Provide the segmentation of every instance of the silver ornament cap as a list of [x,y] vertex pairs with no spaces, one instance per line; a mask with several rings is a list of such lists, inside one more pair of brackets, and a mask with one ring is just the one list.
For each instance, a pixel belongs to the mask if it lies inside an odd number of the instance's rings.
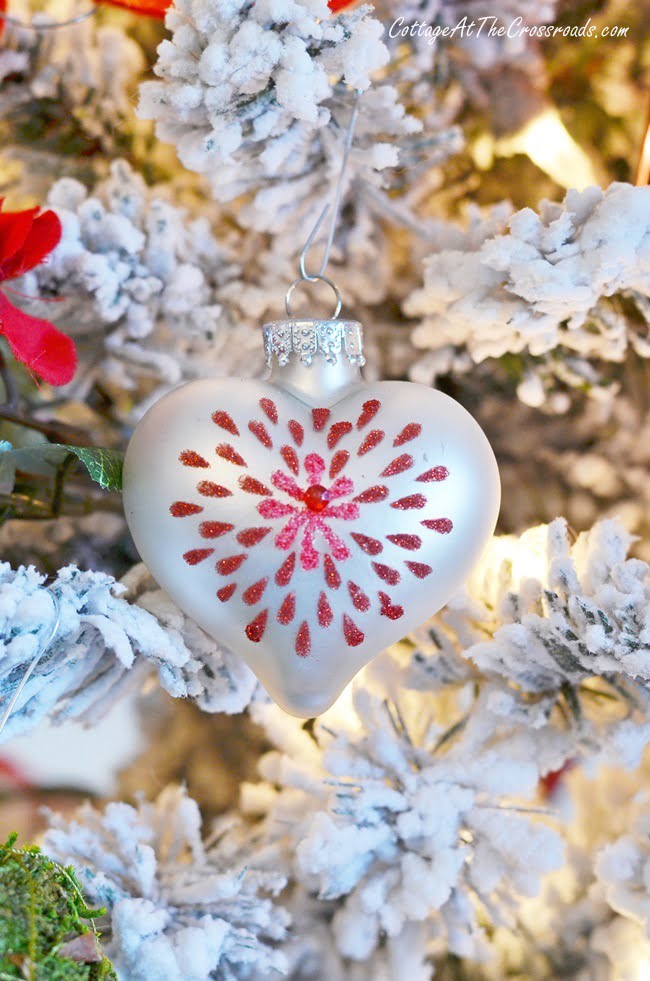
[[355,321],[334,319],[326,320],[299,320],[275,321],[267,323],[262,327],[267,366],[271,368],[275,360],[279,366],[286,366],[292,361],[297,361],[306,366],[310,366],[315,355],[320,354],[328,364],[336,365],[341,360],[360,367],[366,363],[363,353],[363,333],[361,324]]

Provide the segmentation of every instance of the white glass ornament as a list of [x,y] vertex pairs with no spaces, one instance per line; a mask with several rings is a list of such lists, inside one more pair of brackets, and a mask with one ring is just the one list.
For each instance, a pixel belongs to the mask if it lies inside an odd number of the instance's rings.
[[307,320],[266,324],[264,334],[270,377],[265,381],[230,379],[196,381],[176,389],[153,406],[138,425],[129,446],[124,467],[124,499],[127,521],[140,554],[159,584],[208,633],[244,658],[274,700],[288,713],[307,718],[325,711],[365,663],[438,611],[465,580],[494,529],[499,509],[500,487],[496,461],[485,435],[469,413],[450,397],[422,385],[394,381],[366,385],[359,372],[363,361],[360,325],[355,322]]

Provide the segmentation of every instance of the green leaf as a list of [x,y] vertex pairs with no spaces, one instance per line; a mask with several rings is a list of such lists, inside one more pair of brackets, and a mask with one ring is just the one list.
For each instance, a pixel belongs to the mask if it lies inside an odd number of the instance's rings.
[[65,444],[42,443],[14,449],[5,441],[0,441],[0,493],[10,494],[14,489],[16,470],[52,477],[68,456],[75,456],[84,466],[92,479],[106,490],[121,490],[122,480],[123,454],[116,450],[99,447],[82,447]]

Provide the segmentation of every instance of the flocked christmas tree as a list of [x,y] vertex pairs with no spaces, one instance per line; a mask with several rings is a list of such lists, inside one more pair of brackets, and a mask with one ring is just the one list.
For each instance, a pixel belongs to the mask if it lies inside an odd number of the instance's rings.
[[[283,976],[300,981],[420,981],[428,978],[638,980],[650,977],[650,144],[647,134],[650,5],[604,2],[386,3],[371,7],[338,0],[176,0],[80,7],[72,0],[9,0],[0,35],[0,708],[2,741],[71,719],[92,727],[122,699],[138,697],[147,747],[122,774],[119,798],[48,815],[41,854],[2,848],[1,977],[118,977],[123,981],[198,981]],[[142,562],[127,531],[120,494],[123,451],[145,412],[185,381],[264,378],[263,322],[278,320],[302,250],[322,211],[341,193],[327,274],[341,293],[345,320],[364,324],[365,379],[414,381],[453,396],[485,429],[499,464],[503,498],[497,531],[463,585],[437,614],[369,661],[328,711],[307,723],[275,706],[246,663],[165,593]],[[231,404],[214,405],[210,454],[195,442],[181,447],[195,496],[159,498],[170,522],[194,529],[196,539],[178,559],[186,576],[211,566],[216,604],[250,607],[245,644],[273,634],[278,661],[303,667],[317,652],[319,629],[350,658],[373,615],[395,632],[413,591],[425,595],[449,571],[423,559],[429,535],[452,555],[457,531],[453,470],[436,458],[417,470],[419,438],[431,418],[385,421],[378,398],[364,397],[352,421],[313,414],[314,434],[267,396],[242,425]],[[240,526],[214,508],[230,493],[212,471],[237,466],[260,520]],[[331,294],[305,275],[291,300],[298,317],[329,317]],[[373,578],[373,591],[343,574],[355,548]],[[33,882],[29,938],[9,920]],[[304,274],[323,268],[328,222],[308,251]],[[396,527],[362,525],[372,500],[399,519]],[[267,577],[254,557],[273,539],[282,554]],[[281,461],[262,474],[247,465],[251,445]],[[100,908],[101,954],[84,903]],[[413,488],[397,495],[390,481],[411,481]],[[295,611],[306,601],[314,608],[302,622]],[[321,585],[304,593],[316,567]]]

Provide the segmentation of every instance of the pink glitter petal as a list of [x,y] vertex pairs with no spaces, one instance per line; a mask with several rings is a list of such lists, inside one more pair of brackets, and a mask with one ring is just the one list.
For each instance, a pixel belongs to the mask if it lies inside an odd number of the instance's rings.
[[425,578],[433,572],[432,568],[428,565],[411,561],[407,561],[405,564],[409,569],[417,578],[421,579]]
[[407,550],[414,551],[419,549],[423,543],[419,536],[412,534],[394,534],[386,536],[387,540],[398,546]]
[[401,578],[400,573],[395,569],[383,564],[376,562],[372,562],[372,568],[381,580],[394,587],[400,582]]
[[280,453],[287,467],[293,474],[297,476],[299,472],[299,461],[298,456],[294,448],[288,445],[286,445],[281,448]]
[[179,456],[179,461],[185,466],[199,468],[209,468],[210,466],[209,462],[203,457],[194,451],[190,450],[183,450]]
[[272,498],[260,502],[257,507],[258,513],[263,517],[269,519],[273,519],[287,516],[296,513],[296,507],[287,503],[276,501],[278,500]]
[[274,402],[269,398],[264,397],[259,400],[259,405],[273,424],[277,424],[278,420],[278,411]]
[[296,562],[296,553],[292,552],[285,560],[275,575],[275,581],[278,586],[284,587],[288,585],[292,578]]
[[317,615],[319,624],[322,628],[326,628],[331,625],[333,618],[333,614],[325,593],[321,592],[319,596],[317,611]]
[[262,496],[272,496],[272,491],[258,480],[250,476],[246,475],[239,478],[239,485],[245,492]]
[[268,609],[265,609],[255,617],[255,619],[248,624],[245,631],[249,640],[254,643],[259,643],[261,640],[265,631],[268,617]]
[[318,528],[321,532],[330,546],[333,557],[338,561],[344,561],[350,557],[350,553],[347,547],[343,542],[324,521]]
[[293,621],[295,615],[296,603],[296,597],[295,592],[288,593],[283,601],[276,618],[279,623],[283,625],[287,625]]
[[341,584],[341,577],[330,555],[326,554],[324,558],[324,569],[326,584],[332,589],[338,589]]
[[356,543],[365,553],[373,556],[381,553],[383,549],[383,546],[381,542],[375,539],[362,534],[353,532],[351,536]]
[[356,425],[358,430],[362,428],[375,416],[382,404],[376,399],[366,401],[363,405],[362,411],[358,418]]
[[246,589],[242,595],[243,602],[249,605],[254,605],[259,602],[263,595],[268,583],[268,577],[258,581]]
[[403,429],[393,442],[393,447],[398,447],[414,439],[420,435],[422,428],[420,424],[416,423],[408,423]]
[[368,597],[362,589],[358,585],[351,581],[348,581],[348,589],[353,604],[358,611],[365,612],[370,608],[370,601]]
[[364,491],[355,497],[353,501],[360,503],[374,503],[382,501],[387,497],[389,492],[387,487],[384,485],[375,485]]
[[272,528],[266,527],[252,527],[243,530],[236,535],[237,541],[243,546],[248,548],[253,547],[265,538],[270,532]]
[[302,425],[295,420],[290,420],[288,424],[289,429],[294,441],[298,447],[302,446],[304,438],[304,429]]
[[234,526],[233,524],[216,521],[203,521],[199,527],[199,533],[202,538],[207,539],[214,539],[222,536],[233,530]]
[[408,454],[402,454],[402,455],[393,460],[383,471],[380,476],[384,477],[388,477],[399,474],[411,468],[414,463],[413,457]]
[[301,657],[307,657],[311,652],[311,640],[309,627],[306,621],[303,621],[299,629],[296,637],[295,648],[296,654]]
[[247,466],[243,457],[236,451],[232,445],[228,444],[221,444],[216,447],[216,454],[221,458],[235,465],[245,467]]
[[325,469],[325,462],[319,454],[311,453],[305,457],[304,466],[309,478],[310,485],[319,485]]
[[427,503],[427,500],[425,496],[421,494],[416,494],[414,495],[407,496],[391,503],[391,508],[402,510],[421,509],[425,507]]
[[319,564],[319,553],[315,548],[313,543],[315,532],[321,530],[322,519],[307,518],[307,527],[304,534],[300,553],[300,560],[302,568],[306,571],[310,571],[317,568]]
[[250,421],[248,427],[251,432],[262,444],[266,449],[271,449],[273,445],[272,440],[265,425],[259,421]]
[[403,606],[393,605],[389,596],[383,592],[378,593],[381,605],[381,615],[385,616],[391,620],[395,620],[400,619],[404,614]]
[[216,569],[218,573],[225,576],[230,575],[237,571],[245,560],[246,560],[247,556],[243,554],[239,554],[221,559],[216,564]]
[[293,515],[285,527],[278,534],[275,539],[275,543],[278,548],[285,550],[291,547],[295,539],[299,529],[308,519],[308,515],[302,512]]
[[188,551],[182,555],[188,565],[193,566],[203,561],[214,553],[214,549],[208,548],[201,548]]
[[304,497],[304,492],[297,484],[293,477],[277,469],[272,475],[271,482],[276,488],[283,491],[292,497],[297,500],[302,501]]
[[358,451],[358,456],[362,456],[369,452],[382,442],[385,435],[384,431],[375,429],[369,432],[364,439]]
[[336,479],[329,490],[329,499],[330,501],[346,495],[352,493],[354,489],[354,485],[352,479],[345,477]]
[[347,642],[348,646],[353,647],[359,646],[364,640],[364,634],[347,614],[344,614],[343,619],[343,623],[344,635]]
[[453,528],[453,522],[448,518],[442,517],[444,518],[428,519],[424,520],[420,523],[427,528],[435,531],[441,534],[449,534]]
[[240,435],[239,431],[231,416],[226,411],[217,411],[213,413],[212,418],[213,422],[221,428],[229,432],[233,435],[238,436]]
[[327,436],[327,444],[329,449],[332,450],[345,435],[352,431],[353,427],[351,423],[347,421],[342,421],[333,424]]
[[219,600],[223,603],[227,602],[233,595],[237,588],[237,584],[233,582],[220,588],[217,592],[217,596]]
[[432,468],[416,478],[418,482],[438,482],[446,479],[449,474],[448,470],[443,464]]
[[193,503],[180,501],[176,501],[169,507],[170,513],[173,517],[184,517],[196,514],[203,511],[203,507]]
[[339,518],[345,520],[356,520],[359,516],[359,505],[353,502],[342,502],[342,503],[329,506],[324,516],[327,518]]
[[232,496],[232,492],[226,488],[211,481],[201,481],[197,486],[197,491],[203,496],[217,498],[223,498]]
[[338,450],[334,455],[331,462],[329,473],[331,479],[335,478],[347,464],[350,455],[348,451],[344,450]]
[[324,408],[316,408],[312,410],[313,423],[315,431],[321,431],[325,426],[330,415],[330,409]]

